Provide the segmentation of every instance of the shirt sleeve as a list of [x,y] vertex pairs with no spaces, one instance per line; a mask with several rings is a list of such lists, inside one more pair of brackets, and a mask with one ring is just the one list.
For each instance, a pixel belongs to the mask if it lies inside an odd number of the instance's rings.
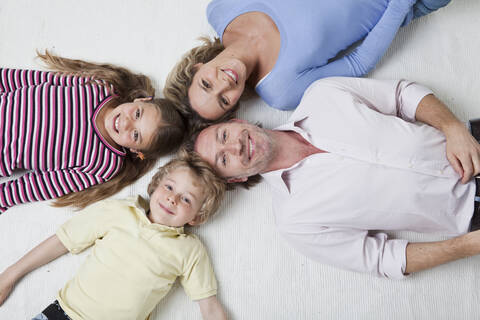
[[115,225],[120,223],[121,218],[118,210],[113,210],[115,203],[119,200],[105,200],[96,203],[77,213],[75,217],[66,222],[57,230],[56,235],[64,245],[71,253],[76,254],[91,246],[96,240],[105,236],[108,231]]
[[362,78],[334,77],[320,80],[313,84],[307,91],[309,95],[313,94],[320,98],[323,93],[321,88],[319,91],[316,87],[321,87],[328,92],[332,92],[331,87],[347,92],[362,102],[366,106],[383,114],[397,116],[408,122],[416,122],[415,116],[417,108],[421,100],[427,95],[432,94],[430,89],[414,82],[406,80],[381,80]]
[[393,40],[399,28],[405,20],[412,12],[412,7],[416,0],[391,0],[383,15],[361,44],[350,53],[325,65],[309,69],[302,73],[283,94],[279,94],[274,101],[266,101],[272,106],[279,109],[292,109],[296,108],[305,90],[315,81],[323,78],[336,76],[353,77],[359,77],[364,75],[373,69],[385,53]]
[[92,79],[88,77],[83,77],[61,74],[48,71],[30,70],[18,69],[0,68],[0,93],[12,92],[20,88],[39,85],[46,83],[53,85],[71,86],[85,84]]
[[212,265],[204,246],[197,240],[198,243],[192,253],[185,266],[183,274],[180,278],[180,281],[187,295],[193,300],[200,300],[217,294],[217,284]]
[[61,170],[43,171],[32,171],[16,179],[5,182],[0,185],[0,213],[15,205],[24,203],[54,199],[72,192],[77,192],[97,184],[105,182],[103,178],[74,169],[59,169]]
[[302,225],[301,230],[295,230],[295,226],[291,226],[286,230],[281,230],[282,234],[291,245],[306,256],[314,260],[333,266],[352,271],[369,273],[378,277],[383,277],[393,279],[402,279],[406,277],[404,273],[406,266],[406,247],[409,241],[400,239],[388,240],[386,233],[378,233],[370,236],[367,231],[363,230],[312,226],[311,229]]

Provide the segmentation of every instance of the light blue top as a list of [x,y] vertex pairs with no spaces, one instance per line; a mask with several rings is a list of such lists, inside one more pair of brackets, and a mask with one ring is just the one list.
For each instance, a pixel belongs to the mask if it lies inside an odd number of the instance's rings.
[[[306,88],[317,79],[333,76],[346,76],[359,77],[371,71],[386,51],[402,23],[410,21],[413,15],[412,6],[416,0],[300,0],[296,1],[278,0],[214,0],[207,7],[207,18],[221,39],[226,28],[231,21],[243,13],[257,11],[267,14],[275,23],[280,33],[281,45],[278,59],[273,69],[256,87],[256,91],[265,102],[276,109],[286,110],[296,108]],[[330,62],[338,53],[362,38],[366,39],[349,54]]]

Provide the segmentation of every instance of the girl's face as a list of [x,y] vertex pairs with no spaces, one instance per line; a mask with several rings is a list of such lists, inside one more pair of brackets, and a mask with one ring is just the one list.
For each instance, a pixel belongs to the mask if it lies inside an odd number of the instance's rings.
[[199,178],[193,174],[190,168],[184,167],[177,167],[163,177],[158,186],[152,194],[150,198],[150,213],[149,218],[151,222],[176,227],[184,226],[186,224],[194,225],[198,223],[198,215],[206,196],[202,184],[198,182]]
[[135,99],[134,102],[122,104],[113,109],[108,110],[104,120],[104,125],[107,133],[114,142],[119,145],[129,149],[133,152],[149,149],[157,130],[162,126],[162,120],[161,113],[157,107],[151,103],[145,102],[150,99]]
[[201,63],[196,65],[197,71],[194,76],[190,87],[188,91],[188,95],[191,106],[202,118],[210,120],[215,120],[219,118],[236,105],[245,88],[247,73],[246,65],[240,60],[233,58],[227,58],[218,56],[205,64]]

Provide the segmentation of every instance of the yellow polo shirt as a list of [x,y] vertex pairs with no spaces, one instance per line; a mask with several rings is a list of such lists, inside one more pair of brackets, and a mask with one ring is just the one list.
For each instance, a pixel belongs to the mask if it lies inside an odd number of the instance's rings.
[[184,233],[183,227],[177,228],[151,223],[146,216],[146,203],[140,196],[126,200],[105,200],[90,206],[60,227],[56,234],[60,240],[71,253],[75,254],[93,245],[91,252],[75,276],[60,291],[57,298],[61,306],[72,319],[90,319],[94,320],[105,319],[146,319],[157,304],[169,291],[176,278],[180,276],[180,281],[188,296],[193,300],[203,299],[216,294],[217,289],[215,276],[205,248],[196,236]]

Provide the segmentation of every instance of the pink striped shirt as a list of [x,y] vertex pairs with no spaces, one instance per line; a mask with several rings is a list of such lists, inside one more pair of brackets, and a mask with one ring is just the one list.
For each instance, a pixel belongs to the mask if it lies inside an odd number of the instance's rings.
[[95,117],[99,110],[112,98],[106,87],[94,82],[89,82],[90,78],[60,75],[51,72],[28,70],[0,69],[0,176],[10,176],[15,169],[22,169],[30,171],[19,178],[0,184],[0,213],[17,204],[28,202],[57,198],[69,193],[83,190],[91,186],[108,181],[118,173],[122,166],[125,153],[109,145],[101,135],[95,125]]

